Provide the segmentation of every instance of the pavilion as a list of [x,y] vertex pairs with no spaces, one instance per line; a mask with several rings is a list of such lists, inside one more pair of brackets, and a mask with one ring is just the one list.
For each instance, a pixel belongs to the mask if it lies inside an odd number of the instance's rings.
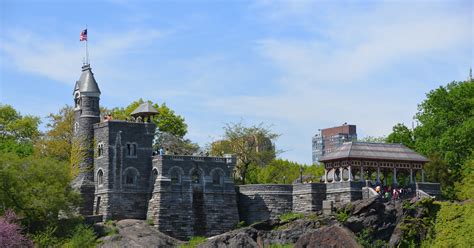
[[[429,160],[425,157],[417,153],[405,146],[401,144],[373,143],[365,142],[345,142],[333,152],[325,155],[320,160],[324,165],[325,169],[324,182],[327,183],[363,181],[369,180],[379,185],[384,184],[400,185],[397,179],[397,174],[401,174],[405,175],[404,179],[410,178],[407,183],[405,179],[405,186],[408,182],[410,185],[416,183],[416,176],[421,177],[421,182],[424,182],[424,172],[423,167]],[[391,173],[392,182],[388,182],[389,173]],[[381,178],[383,175],[383,182]]]

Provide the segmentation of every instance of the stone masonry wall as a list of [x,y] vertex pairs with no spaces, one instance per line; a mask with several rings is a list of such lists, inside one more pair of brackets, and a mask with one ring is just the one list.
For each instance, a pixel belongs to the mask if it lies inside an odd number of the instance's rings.
[[292,185],[283,185],[269,184],[267,185],[241,185],[237,187],[239,193],[238,198],[238,202],[240,219],[244,221],[248,224],[252,224],[252,223],[265,220],[271,218],[276,218],[280,215],[285,213],[292,212],[292,208],[293,194],[292,196],[293,189]]
[[[171,236],[184,240],[188,239],[193,236],[213,236],[233,229],[238,222],[238,214],[235,189],[232,178],[232,171],[235,160],[230,161],[226,158],[187,156],[162,155],[154,157],[153,168],[157,173],[152,195],[148,208],[147,218],[153,220],[154,225],[161,231]],[[213,180],[214,173],[219,173],[219,179],[217,183]]]
[[[124,219],[128,218],[137,219],[146,219],[146,215],[148,207],[148,201],[150,198],[152,163],[152,142],[156,125],[152,123],[137,123],[121,121],[109,121],[94,125],[95,150],[97,150],[99,145],[103,145],[103,153],[100,157],[97,152],[94,161],[94,180],[96,187],[94,202],[94,214],[103,215],[104,219]],[[131,147],[135,144],[136,150],[136,155],[129,154],[127,144]],[[98,175],[100,170],[103,173],[102,184],[99,183]],[[127,182],[127,175],[133,178],[132,183]]]
[[313,183],[309,184],[293,184],[293,204],[292,211],[302,213],[309,213],[322,210],[322,201],[326,199],[326,184],[322,183]]
[[365,182],[344,182],[326,183],[326,199],[334,202],[336,206],[337,206],[353,201],[362,199],[362,189],[365,185]]

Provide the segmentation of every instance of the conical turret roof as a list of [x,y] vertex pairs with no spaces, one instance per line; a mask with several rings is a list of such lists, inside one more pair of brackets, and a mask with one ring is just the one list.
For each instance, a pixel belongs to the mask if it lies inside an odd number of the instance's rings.
[[79,92],[84,93],[82,92],[92,93],[96,93],[100,94],[101,93],[97,83],[94,77],[89,64],[82,66],[82,73],[79,79],[76,83],[75,90],[79,90]]
[[158,114],[158,111],[153,107],[151,103],[147,102],[145,102],[136,108],[131,114],[133,116],[148,116],[156,114]]

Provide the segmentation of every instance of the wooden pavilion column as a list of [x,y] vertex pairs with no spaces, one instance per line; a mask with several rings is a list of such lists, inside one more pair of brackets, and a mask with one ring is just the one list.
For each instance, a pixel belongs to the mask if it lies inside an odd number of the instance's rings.
[[360,170],[360,181],[363,182],[365,181],[364,178],[365,180],[364,176],[364,172],[362,164],[361,163]]
[[340,172],[339,170],[340,178],[340,182],[343,182],[343,169],[344,168],[340,167]]
[[348,181],[353,181],[352,175],[351,166],[348,166],[348,173],[349,173],[348,177]]
[[424,171],[425,170],[421,169],[422,183],[426,182],[425,181],[425,176]]
[[394,184],[398,184],[397,179],[396,168],[394,165],[393,172],[393,182]]
[[328,182],[327,177],[328,171],[325,167],[324,181],[326,184]]
[[413,184],[413,170],[410,166],[410,172],[409,170],[410,174],[410,177],[409,178],[410,184]]
[[377,171],[376,178],[376,182],[380,184],[381,183],[380,178],[380,168],[378,164],[377,165]]

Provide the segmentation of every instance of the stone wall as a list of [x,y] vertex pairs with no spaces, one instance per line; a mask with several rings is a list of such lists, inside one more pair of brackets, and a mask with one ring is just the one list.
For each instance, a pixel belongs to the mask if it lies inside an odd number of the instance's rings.
[[266,184],[264,185],[241,185],[237,187],[239,193],[238,197],[238,201],[240,220],[242,220],[249,224],[271,218],[276,218],[280,215],[285,213],[292,212],[293,202],[293,185],[286,185]]
[[[173,237],[185,240],[193,236],[213,236],[233,229],[238,222],[238,214],[235,189],[232,178],[232,171],[236,160],[229,158],[186,156],[161,155],[155,157],[153,161],[153,168],[157,173],[151,199],[148,208],[147,218],[152,220],[155,226],[161,231]],[[213,177],[218,173],[219,177]]]
[[346,181],[342,182],[326,183],[326,199],[334,202],[336,206],[337,206],[353,201],[362,199],[362,188],[366,184],[363,182]]
[[[148,200],[150,199],[152,166],[152,142],[156,126],[152,123],[137,123],[121,121],[106,121],[108,122],[99,123],[94,126],[95,130],[94,134],[96,155],[94,159],[94,181],[96,185],[94,204],[94,214],[103,215],[104,219],[113,219],[117,220],[130,218],[137,219],[146,219],[146,215],[148,207]],[[104,148],[101,156],[97,151],[100,144]],[[101,180],[99,180],[99,171],[103,175]],[[129,150],[135,150],[135,152],[129,152]]]
[[293,193],[292,211],[302,213],[308,213],[322,210],[322,203],[326,198],[326,185],[323,183],[313,183],[309,184],[293,184],[293,190],[292,195]]
[[416,185],[416,190],[420,190],[431,196],[438,197],[441,195],[441,188],[439,183],[423,183],[417,182]]

